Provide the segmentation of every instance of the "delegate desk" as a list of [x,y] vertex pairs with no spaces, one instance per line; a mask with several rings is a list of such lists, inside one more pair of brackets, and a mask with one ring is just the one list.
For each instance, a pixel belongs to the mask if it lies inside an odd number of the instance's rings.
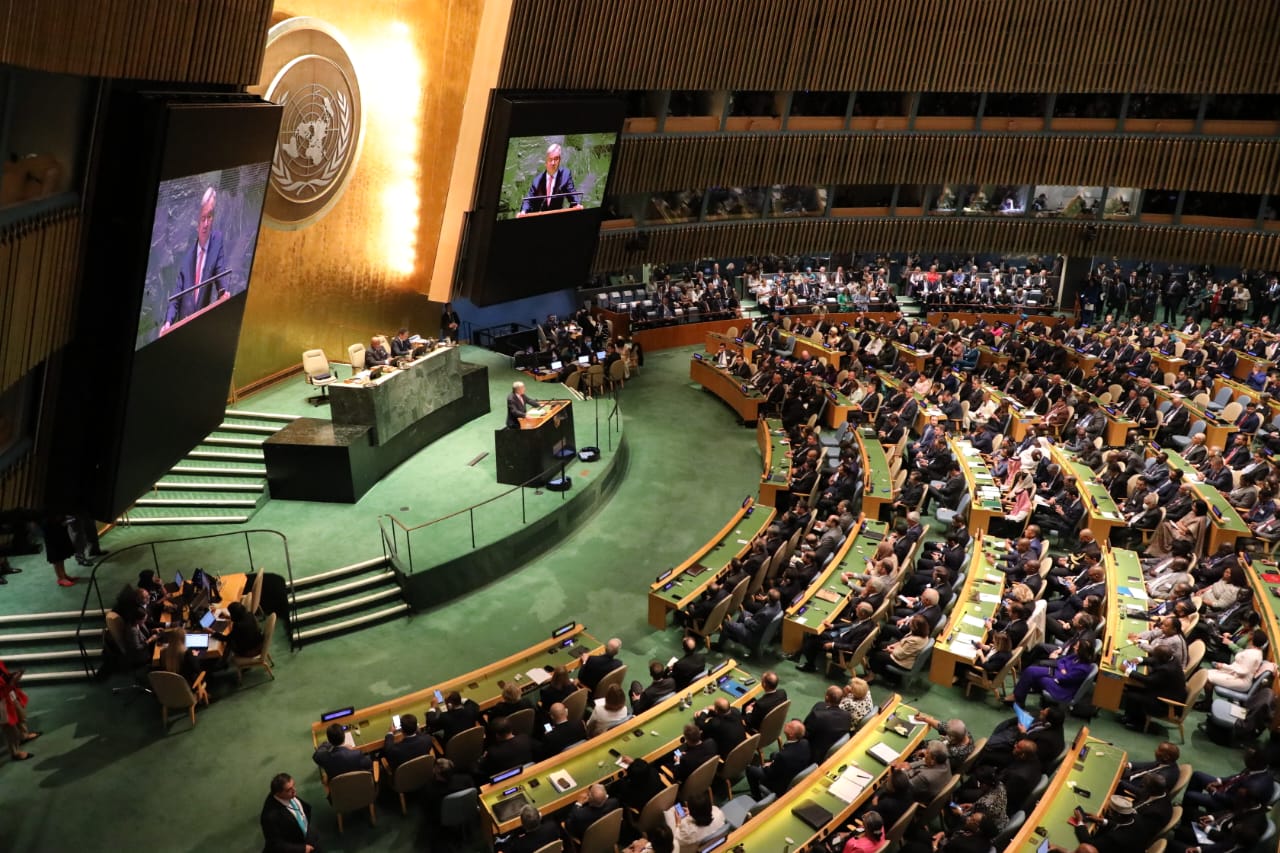
[[495,429],[494,434],[497,468],[497,482],[509,485],[523,485],[534,481],[559,464],[576,457],[575,448],[576,443],[571,400],[550,400],[543,401],[534,409],[529,410],[527,416],[519,419],[520,429]]
[[1167,454],[1169,467],[1181,470],[1184,474],[1184,482],[1189,483],[1197,496],[1208,504],[1210,525],[1206,535],[1207,549],[1206,553],[1213,554],[1225,542],[1233,546],[1238,538],[1252,536],[1251,530],[1237,511],[1227,500],[1220,490],[1202,481],[1199,472],[1183,459],[1181,455],[1169,448],[1160,448]]
[[892,345],[898,350],[898,359],[909,365],[911,369],[917,372],[922,372],[924,369],[924,361],[930,355],[929,351],[915,349],[912,345],[896,342]]
[[706,544],[681,564],[660,574],[650,588],[648,596],[648,621],[651,626],[659,630],[666,628],[668,611],[683,610],[700,595],[717,578],[724,574],[733,558],[743,556],[749,548],[751,540],[771,523],[776,512],[773,508],[756,507],[753,499],[748,497],[732,519]]
[[1254,565],[1246,569],[1249,586],[1253,593],[1253,604],[1261,618],[1261,625],[1267,634],[1268,640],[1267,657],[1273,661],[1280,659],[1280,621],[1277,617],[1277,602],[1280,598],[1280,572],[1274,563],[1264,563],[1255,560]]
[[[1073,826],[1069,823],[1077,806],[1092,814],[1105,813],[1107,805],[1127,764],[1127,753],[1123,749],[1105,741],[1089,737],[1085,726],[1077,736],[1067,756],[1050,782],[1049,786],[1011,843],[1005,847],[1003,853],[1035,853],[1043,842],[1067,850],[1075,850],[1079,845]],[[1047,833],[1044,837],[1035,832],[1042,827]],[[1078,792],[1082,789],[1089,792],[1088,798]]]
[[820,633],[828,628],[848,605],[853,591],[841,578],[841,573],[846,571],[862,574],[888,530],[887,524],[876,520],[865,514],[859,525],[854,528],[826,567],[802,593],[788,606],[782,627],[781,647],[785,653],[795,653],[801,649],[805,635]]
[[355,748],[367,753],[382,749],[393,716],[414,712],[422,723],[435,705],[435,692],[446,696],[455,689],[486,710],[499,702],[506,682],[518,683],[526,694],[537,688],[537,682],[527,674],[533,669],[544,674],[548,667],[565,666],[576,669],[580,655],[584,653],[597,654],[604,644],[587,633],[583,625],[572,623],[554,631],[552,636],[506,658],[424,689],[359,710],[345,716],[311,724],[313,745],[325,742],[327,726],[336,721],[347,727]]
[[998,351],[985,344],[978,346],[979,355],[978,368],[985,368],[995,364],[1002,371],[1006,369],[1011,357],[1008,353]]
[[862,512],[870,518],[878,518],[882,507],[893,500],[893,482],[887,457],[883,446],[872,427],[864,427],[854,431],[860,452],[864,485]]
[[1108,543],[1111,530],[1116,525],[1125,526],[1125,519],[1104,485],[1100,483],[1091,469],[1075,459],[1057,443],[1050,446],[1052,459],[1060,465],[1064,475],[1069,473],[1076,478],[1076,488],[1081,495],[1088,514],[1088,522],[1086,526],[1093,532],[1100,543]]
[[[1203,421],[1205,425],[1206,444],[1211,447],[1216,447],[1224,451],[1229,448],[1231,440],[1237,429],[1233,423],[1226,422],[1218,418],[1216,414],[1209,412],[1196,405],[1190,398],[1183,398],[1183,406],[1188,412],[1192,423],[1198,420]],[[1163,388],[1154,386],[1159,402],[1172,399],[1175,393]]]
[[332,423],[341,426],[370,426],[371,444],[384,445],[397,435],[423,418],[463,396],[460,351],[456,346],[441,345],[420,358],[407,363],[403,369],[389,368],[378,377],[371,377],[368,371],[358,372],[350,378],[329,388]]
[[705,352],[713,355],[717,353],[720,345],[724,344],[728,351],[741,353],[746,362],[752,363],[758,344],[745,342],[739,337],[730,336],[726,333],[714,332],[707,332],[705,338]]
[[975,536],[987,531],[991,517],[1003,517],[1004,513],[1000,488],[979,451],[967,440],[958,440],[949,436],[947,440],[953,454],[959,462],[965,477],[970,498],[968,529]]
[[972,664],[976,656],[976,644],[986,642],[989,632],[988,621],[996,615],[1004,591],[1006,576],[995,563],[1007,548],[1007,544],[999,539],[984,544],[982,532],[974,535],[973,549],[964,584],[957,594],[956,601],[946,625],[934,647],[930,662],[930,679],[933,683],[948,687],[953,685],[959,664]]
[[746,425],[755,424],[759,419],[760,409],[765,403],[765,397],[751,384],[716,366],[713,359],[705,358],[699,353],[694,353],[690,363],[690,379],[713,393],[732,408]]
[[[229,604],[240,601],[248,582],[248,576],[244,573],[234,573],[220,576],[219,601],[210,603],[212,608],[224,613]],[[211,637],[207,649],[202,653],[197,653],[201,661],[221,659],[224,652],[224,641]],[[167,644],[156,643],[153,651],[152,666],[159,666],[162,648]],[[166,611],[161,614],[161,630],[167,629],[172,620],[172,614]],[[202,630],[189,630],[188,633],[207,633]],[[188,616],[184,605],[184,616]],[[225,614],[222,619],[226,620]]]
[[1232,390],[1232,400],[1237,400],[1243,396],[1264,407],[1267,412],[1259,412],[1264,418],[1264,422],[1268,421],[1280,412],[1280,401],[1248,386],[1242,382],[1221,376],[1214,378],[1212,393],[1215,397],[1223,388],[1228,387]]
[[1010,414],[1009,437],[1016,442],[1020,442],[1026,437],[1028,429],[1033,426],[1039,427],[1043,421],[1042,417],[1032,412],[1022,405],[1020,401],[989,384],[984,383],[982,388],[999,403],[1007,406]]
[[848,420],[849,412],[853,410],[854,405],[850,399],[834,387],[824,382],[819,382],[817,386],[822,389],[828,400],[823,416],[823,422],[832,429],[837,429]]
[[[1091,401],[1098,406],[1098,410],[1105,415],[1107,422],[1104,435],[1104,442],[1106,447],[1122,447],[1127,444],[1129,431],[1137,427],[1137,422],[1127,416],[1120,410],[1113,405],[1105,404],[1096,395],[1088,394]],[[1086,393],[1080,390],[1076,393]]]
[[817,360],[825,359],[826,363],[834,365],[839,370],[844,354],[841,350],[826,347],[823,343],[801,336],[789,331],[781,331],[780,335],[784,342],[784,346],[790,346],[789,340],[794,340],[794,346],[791,357],[798,360],[802,354],[808,353],[812,359]]
[[1245,380],[1256,367],[1261,366],[1265,371],[1272,367],[1273,363],[1264,357],[1255,356],[1237,349],[1237,363],[1233,371],[1233,377],[1240,380]]
[[777,505],[778,493],[788,493],[792,463],[789,446],[790,442],[780,420],[771,418],[761,418],[757,423],[757,438],[763,464],[759,500],[762,505],[773,507]]
[[[889,771],[888,767],[869,754],[869,750],[881,744],[902,756],[907,756],[920,744],[929,729],[924,723],[912,724],[916,709],[903,704],[900,696],[895,694],[885,703],[885,708],[852,735],[851,739],[832,756],[821,762],[817,771],[794,786],[728,836],[722,848],[726,851],[741,847],[747,851],[777,851],[815,849],[814,842],[847,820],[874,792],[876,787]],[[793,812],[796,807],[809,803],[825,808],[833,817],[822,829],[815,829]],[[906,731],[905,735],[885,727],[887,723]]]
[[[497,806],[510,800],[534,805],[544,817],[570,805],[594,783],[606,784],[624,773],[612,751],[631,758],[643,758],[652,763],[679,746],[683,728],[697,712],[710,707],[718,697],[727,695],[734,706],[742,708],[763,690],[751,675],[737,668],[734,660],[730,659],[711,670],[707,675],[693,682],[683,694],[673,694],[647,711],[594,738],[584,741],[549,759],[525,768],[515,777],[481,787],[480,800],[487,826],[496,834],[510,832],[520,825],[518,810],[501,820],[495,812]],[[685,695],[691,698],[691,707],[686,710],[678,707]],[[568,785],[557,788],[552,779],[567,779]],[[714,686],[709,695],[704,688]]]
[[1147,614],[1150,603],[1137,553],[1129,550],[1105,548],[1104,553],[1107,593],[1105,634],[1093,699],[1094,706],[1113,711],[1120,711],[1130,666],[1144,658],[1147,654],[1127,637],[1131,634],[1142,633],[1151,627]]

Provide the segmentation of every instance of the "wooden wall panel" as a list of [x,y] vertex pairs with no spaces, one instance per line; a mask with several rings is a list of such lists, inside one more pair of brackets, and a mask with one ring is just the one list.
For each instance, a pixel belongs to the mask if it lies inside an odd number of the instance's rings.
[[837,250],[866,251],[901,251],[909,248],[929,252],[984,251],[1015,254],[1068,254],[1216,264],[1272,269],[1280,267],[1280,235],[1206,228],[1034,220],[884,219],[858,220],[827,219],[694,225],[647,231],[648,247],[643,252],[626,249],[635,231],[605,232],[601,236],[594,262],[595,272],[611,272],[647,263],[680,262],[695,258],[800,253]]
[[1122,136],[966,135],[891,133],[861,135],[784,133],[755,135],[640,136],[623,138],[610,191],[616,194],[724,186],[787,184],[923,184],[953,182],[1126,186],[1260,194],[1280,192],[1280,139],[1246,140]]
[[1274,61],[1274,34],[1280,31],[1280,4],[1253,0],[942,0],[574,0],[517,0],[501,82],[504,87],[543,89],[763,89],[798,90],[1078,92],[1280,92],[1280,64]]
[[0,0],[0,63],[58,73],[165,81],[247,85],[257,80],[274,0],[38,0]]

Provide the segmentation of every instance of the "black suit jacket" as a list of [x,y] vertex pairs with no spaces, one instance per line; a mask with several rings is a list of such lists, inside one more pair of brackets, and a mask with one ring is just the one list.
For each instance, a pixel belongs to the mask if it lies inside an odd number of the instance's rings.
[[538,405],[539,401],[527,395],[521,396],[513,392],[507,396],[507,407],[508,411],[506,425],[508,429],[519,429],[519,419],[525,417],[527,408]]
[[580,684],[593,692],[601,679],[611,671],[623,665],[622,661],[606,654],[602,654],[589,657],[587,661],[582,665],[578,673],[577,679]]
[[564,824],[565,828],[572,837],[580,839],[590,825],[600,818],[621,807],[619,801],[610,796],[602,805],[596,806],[586,803],[573,806]]
[[305,836],[289,808],[282,804],[272,795],[268,794],[261,810],[260,823],[264,838],[263,853],[304,853],[306,845],[311,845],[319,852],[319,839],[314,827],[311,805],[299,799],[307,820],[307,829]]
[[480,768],[483,774],[491,776],[511,768],[533,761],[534,746],[530,736],[518,732],[510,738],[493,744],[489,747],[481,761]]
[[410,737],[403,738],[398,743],[394,739],[394,734],[388,734],[384,742],[383,754],[392,771],[401,764],[419,756],[430,754],[432,750],[432,743],[429,735],[417,733]]
[[682,747],[683,751],[680,762],[675,766],[675,774],[677,781],[683,783],[691,773],[708,760],[719,755],[717,744],[709,738],[705,738],[695,747]]
[[833,707],[819,701],[812,709],[804,721],[806,739],[809,743],[812,756],[820,762],[834,743],[850,730],[850,715],[838,707]]
[[706,659],[704,654],[696,650],[687,654],[676,662],[671,668],[671,675],[675,682],[677,690],[683,689],[693,682],[706,668]]
[[559,754],[569,746],[587,737],[585,726],[582,720],[568,720],[554,727],[543,736],[540,742],[535,748],[535,753],[537,760],[541,761]]
[[785,792],[794,776],[812,763],[812,751],[808,740],[802,739],[797,741],[787,742],[764,769],[765,773],[764,784],[771,791],[779,795]]
[[698,717],[698,723],[705,737],[714,741],[719,755],[724,759],[737,746],[747,739],[747,732],[744,726],[741,712],[736,708],[731,707],[728,713],[721,717],[712,713]]
[[442,712],[434,711],[428,714],[427,725],[429,731],[440,733],[442,743],[447,741],[457,734],[473,727],[479,723],[480,715],[480,708],[475,702],[469,699],[464,699],[461,707],[448,709]]
[[527,213],[561,209],[581,204],[581,194],[577,192],[571,171],[562,166],[555,173],[551,187],[551,197],[548,199],[548,173],[543,169],[533,181],[521,205],[521,212]]
[[344,746],[332,747],[326,742],[313,753],[313,760],[325,773],[331,779],[338,775],[349,772],[372,769],[372,761],[369,756],[357,750]]
[[779,688],[771,692],[765,693],[758,697],[744,717],[744,721],[749,731],[757,733],[764,719],[770,711],[787,700],[787,694],[785,689]]

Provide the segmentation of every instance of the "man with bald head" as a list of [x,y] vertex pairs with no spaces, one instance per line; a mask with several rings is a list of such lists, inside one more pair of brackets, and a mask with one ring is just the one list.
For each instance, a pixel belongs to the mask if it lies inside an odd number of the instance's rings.
[[621,807],[617,799],[610,797],[602,784],[594,783],[579,797],[578,801],[570,810],[564,824],[566,830],[572,838],[581,839],[592,823],[612,811]]
[[571,745],[586,739],[587,735],[584,723],[581,719],[570,720],[566,706],[562,703],[552,703],[548,711],[550,730],[545,730],[535,747],[535,758],[540,761],[557,755]]
[[726,697],[718,697],[711,708],[699,712],[695,719],[705,738],[713,741],[721,758],[726,758],[733,749],[746,740],[747,736],[741,712],[730,704]]
[[584,653],[581,658],[581,667],[578,673],[577,679],[579,683],[593,693],[600,680],[610,672],[619,667],[623,666],[623,662],[617,657],[621,649],[622,641],[617,638],[611,638],[605,645],[604,654],[592,656]]
[[815,704],[806,718],[804,724],[814,761],[821,762],[833,744],[842,736],[849,733],[850,723],[849,713],[839,707],[844,692],[840,687],[832,685],[827,688],[823,701]]
[[507,429],[520,429],[520,419],[526,416],[528,408],[537,406],[539,401],[525,394],[525,384],[521,381],[514,381],[512,393],[507,396],[507,404],[508,412],[506,424]]
[[775,751],[763,766],[753,765],[747,767],[746,775],[754,799],[762,799],[762,786],[779,795],[785,793],[795,775],[813,763],[814,755],[806,738],[806,728],[799,720],[791,719],[784,725],[783,732],[785,743],[781,750]]

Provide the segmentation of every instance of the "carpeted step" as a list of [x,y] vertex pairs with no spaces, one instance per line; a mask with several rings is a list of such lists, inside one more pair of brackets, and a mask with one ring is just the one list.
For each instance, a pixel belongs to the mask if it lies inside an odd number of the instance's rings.
[[241,492],[227,491],[166,489],[161,496],[151,496],[140,498],[135,502],[134,507],[186,507],[255,509],[261,501],[261,493],[254,495],[247,495]]
[[299,631],[297,636],[300,641],[313,641],[370,625],[377,624],[404,616],[410,612],[409,604],[401,601],[388,606],[347,618],[312,626]]
[[214,477],[180,474],[171,474],[155,484],[155,489],[163,491],[190,491],[238,493],[242,495],[261,494],[266,490],[266,480],[259,479],[249,480],[240,476]]
[[119,519],[118,523],[125,525],[196,524],[241,524],[247,522],[251,516],[251,511],[213,508],[161,506],[135,506]]

